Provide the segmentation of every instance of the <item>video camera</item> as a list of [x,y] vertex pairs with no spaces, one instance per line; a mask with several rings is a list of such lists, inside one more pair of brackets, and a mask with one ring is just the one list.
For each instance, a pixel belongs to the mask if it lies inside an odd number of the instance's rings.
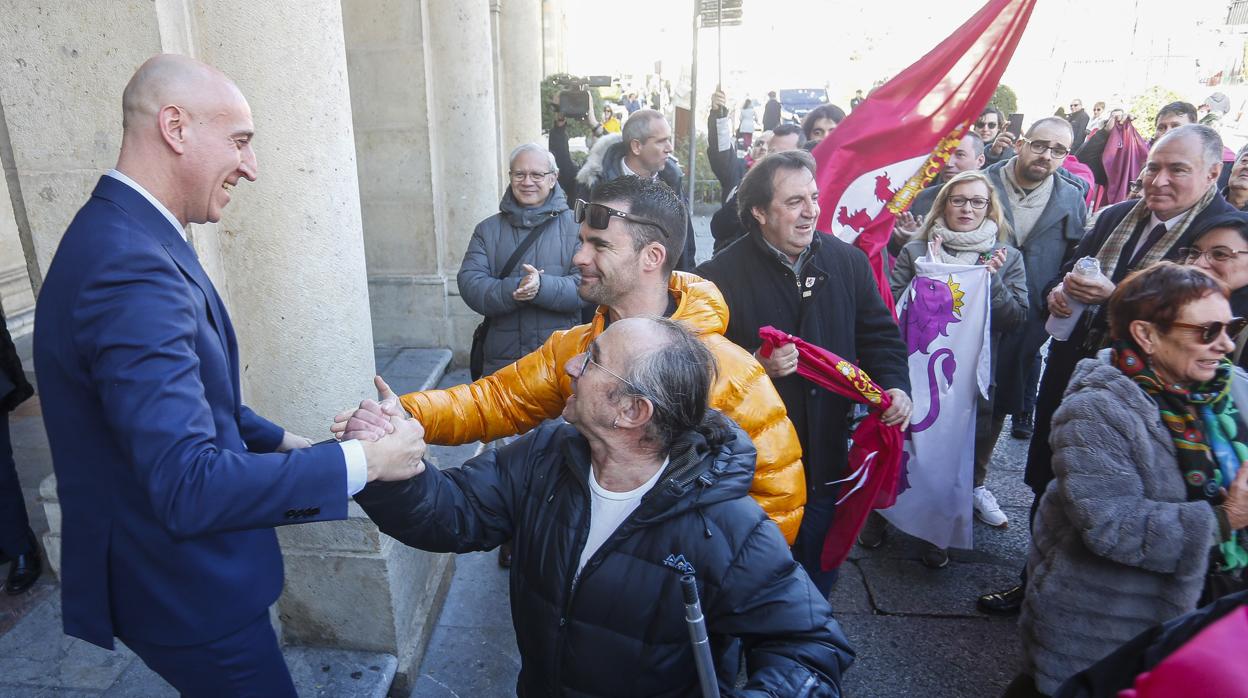
[[562,88],[557,94],[557,105],[558,111],[568,118],[585,118],[593,107],[593,100],[587,88],[592,87],[610,87],[613,79],[609,76],[589,76],[584,78],[570,78],[559,83]]

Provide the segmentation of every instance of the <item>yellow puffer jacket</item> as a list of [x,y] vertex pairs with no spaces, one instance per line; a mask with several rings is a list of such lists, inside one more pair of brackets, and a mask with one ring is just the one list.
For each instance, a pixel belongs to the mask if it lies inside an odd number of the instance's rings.
[[[669,287],[678,307],[671,319],[682,321],[701,337],[718,361],[718,378],[711,394],[711,405],[733,419],[752,438],[758,454],[756,469],[750,493],[782,531],[790,545],[796,537],[806,496],[800,444],[784,405],[761,365],[750,354],[722,336],[728,322],[728,308],[716,285],[689,273],[673,272]],[[603,331],[605,308],[600,308],[592,323],[554,332],[540,348],[489,376],[445,390],[435,390],[406,394],[400,399],[407,411],[422,422],[428,443],[450,445],[489,440],[524,433],[545,420],[559,416],[571,391],[571,378],[563,368],[570,358],[586,350],[591,340]]]

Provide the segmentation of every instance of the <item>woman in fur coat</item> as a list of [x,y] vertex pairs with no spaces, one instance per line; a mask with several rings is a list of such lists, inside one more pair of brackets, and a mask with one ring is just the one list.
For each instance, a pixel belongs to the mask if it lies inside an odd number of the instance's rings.
[[1248,466],[1248,430],[1241,409],[1248,404],[1248,386],[1226,357],[1247,321],[1232,316],[1226,285],[1193,267],[1163,262],[1128,276],[1108,301],[1112,347],[1079,363],[1051,425],[1056,479],[1047,487],[1034,520],[1026,596],[1020,620],[1025,667],[1005,695],[1050,695],[1066,680],[1151,626],[1196,609],[1211,562],[1228,571],[1248,567],[1242,528],[1248,525]]

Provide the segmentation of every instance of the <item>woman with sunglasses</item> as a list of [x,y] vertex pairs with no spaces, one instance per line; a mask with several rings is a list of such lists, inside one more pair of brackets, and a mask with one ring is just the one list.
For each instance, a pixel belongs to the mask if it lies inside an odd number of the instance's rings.
[[[989,178],[979,170],[958,173],[939,191],[923,226],[914,240],[903,247],[890,278],[891,290],[897,299],[908,287],[916,272],[915,260],[928,255],[928,243],[936,241],[941,263],[985,265],[991,275],[990,342],[993,367],[1001,336],[1021,325],[1025,319],[1028,305],[1026,276],[1021,252],[1002,242],[1008,235],[1008,227],[999,201]],[[1004,423],[1004,416],[994,420],[992,400],[980,397],[977,407],[973,502],[976,516],[991,526],[1004,527],[1009,523],[992,493],[985,488],[987,468],[993,447]],[[924,564],[934,568],[945,568],[949,559],[945,549],[930,544],[921,557]],[[883,518],[872,517],[860,541],[869,547],[882,543]]]
[[[1209,273],[1227,285],[1231,292],[1229,300],[1233,314],[1238,317],[1248,317],[1248,214],[1236,212],[1213,217],[1204,227],[1204,232],[1197,232],[1190,247],[1180,251],[1180,259]],[[1248,369],[1248,352],[1243,351],[1248,332],[1232,338],[1236,343],[1231,358],[1239,367]]]
[[1248,385],[1225,355],[1234,347],[1231,337],[1248,323],[1233,316],[1225,284],[1192,267],[1164,261],[1128,276],[1113,292],[1108,307],[1111,347],[1079,363],[1053,420],[1051,439],[1055,477],[1041,498],[1034,521],[1026,591],[1020,621],[1025,669],[1005,695],[1050,695],[1067,679],[1150,627],[1196,609],[1210,572],[1242,572],[1248,564],[1242,529],[1248,525],[1248,467],[1239,467],[1248,457],[1248,425],[1240,406],[1248,406]]

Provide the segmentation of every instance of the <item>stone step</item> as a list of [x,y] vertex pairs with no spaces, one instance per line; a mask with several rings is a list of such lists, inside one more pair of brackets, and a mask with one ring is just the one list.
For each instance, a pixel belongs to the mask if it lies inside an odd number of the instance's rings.
[[[0,696],[50,695],[99,696],[106,698],[174,698],[179,694],[122,644],[117,642],[116,651],[108,651],[62,633],[60,594],[52,594],[0,638]],[[299,696],[323,698],[385,698],[395,677],[398,660],[391,654],[295,646],[287,646],[283,653]]]
[[376,370],[397,394],[426,390],[438,386],[443,377],[450,368],[452,354],[451,349],[375,346]]

